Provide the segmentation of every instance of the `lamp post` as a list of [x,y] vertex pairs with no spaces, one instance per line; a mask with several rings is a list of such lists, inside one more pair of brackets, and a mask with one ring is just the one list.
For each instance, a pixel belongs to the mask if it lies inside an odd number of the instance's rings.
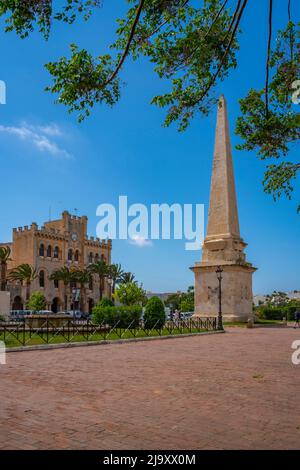
[[78,303],[80,299],[80,289],[79,289],[75,287],[73,289],[72,287],[72,292],[73,310],[73,321],[75,321],[75,316],[76,306],[78,309]]
[[219,330],[223,330],[222,308],[222,275],[223,269],[220,267],[222,266],[218,266],[216,270],[217,277],[219,284],[218,297],[219,303],[218,314],[217,329]]

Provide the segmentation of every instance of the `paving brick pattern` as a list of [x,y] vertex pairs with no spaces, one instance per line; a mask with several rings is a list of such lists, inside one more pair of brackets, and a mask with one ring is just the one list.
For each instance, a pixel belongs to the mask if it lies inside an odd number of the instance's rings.
[[300,449],[300,367],[291,363],[291,344],[294,339],[300,339],[300,330],[273,328],[242,329],[230,328],[226,334],[146,342],[7,354],[7,366],[0,365],[0,449],[238,449]]

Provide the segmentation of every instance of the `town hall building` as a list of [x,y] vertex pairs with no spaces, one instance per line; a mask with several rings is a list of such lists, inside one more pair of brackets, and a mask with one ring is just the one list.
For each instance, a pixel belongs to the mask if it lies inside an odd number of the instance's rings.
[[[86,216],[75,216],[64,210],[61,219],[46,222],[40,229],[35,222],[28,226],[13,229],[13,240],[9,243],[1,243],[0,246],[9,246],[11,250],[11,258],[8,262],[8,273],[13,269],[24,263],[32,266],[37,272],[37,277],[30,285],[30,293],[38,291],[44,293],[47,303],[47,309],[56,312],[64,310],[65,300],[67,300],[68,309],[72,309],[72,298],[69,288],[61,281],[54,281],[49,279],[52,272],[65,266],[70,268],[83,270],[96,261],[103,260],[109,265],[111,261],[111,251],[112,245],[111,240],[104,241],[87,235],[87,224],[88,220]],[[11,310],[19,310],[26,309],[26,287],[17,282],[8,281],[8,286],[11,296]],[[92,308],[99,300],[99,282],[94,274],[89,284],[86,288],[86,293],[82,309],[86,312],[91,312]],[[110,288],[107,280],[104,287],[104,295],[110,296]]]

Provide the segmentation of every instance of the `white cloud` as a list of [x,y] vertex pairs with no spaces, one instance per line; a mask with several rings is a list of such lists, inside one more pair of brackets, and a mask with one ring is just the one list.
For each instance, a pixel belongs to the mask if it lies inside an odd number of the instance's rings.
[[23,141],[27,141],[34,145],[39,151],[44,152],[56,157],[65,158],[71,158],[71,154],[59,145],[54,139],[54,137],[63,137],[64,134],[60,128],[55,124],[50,124],[43,126],[36,126],[23,122],[18,126],[6,126],[0,125],[0,132],[8,134],[16,137]]
[[57,124],[53,123],[51,123],[51,124],[43,126],[39,126],[38,129],[43,133],[50,136],[63,136],[63,132],[62,131]]
[[135,245],[139,247],[148,247],[153,245],[152,241],[148,239],[146,239],[138,235],[136,235],[128,241],[130,242],[128,243]]

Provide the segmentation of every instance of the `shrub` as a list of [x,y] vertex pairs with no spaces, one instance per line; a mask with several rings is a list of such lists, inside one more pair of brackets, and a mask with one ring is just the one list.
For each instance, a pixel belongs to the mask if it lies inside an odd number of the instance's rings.
[[38,291],[32,293],[29,300],[27,304],[27,308],[30,310],[37,311],[44,310],[46,307],[46,300],[44,294]]
[[117,328],[135,328],[139,326],[141,316],[142,312],[142,307],[137,305],[131,306],[112,306],[102,307],[98,305],[92,310],[92,318],[94,323],[99,324],[106,324],[113,328],[117,324]]
[[263,319],[270,320],[282,320],[286,315],[285,308],[281,307],[276,307],[264,306],[266,307],[261,307],[259,310],[260,314],[258,316]]
[[152,328],[156,328],[158,329],[163,327],[165,323],[165,311],[163,302],[157,297],[153,297],[148,300],[146,307],[145,306],[144,321],[145,327],[150,329]]
[[285,308],[285,315],[287,315],[288,321],[294,321],[294,317],[296,310],[299,310],[300,308],[300,304],[299,302],[295,302],[295,303],[286,307]]
[[145,305],[147,301],[146,293],[142,286],[138,286],[134,281],[129,283],[124,283],[119,285],[115,291],[114,298],[122,304],[127,306],[136,305],[139,303],[142,303],[142,305]]
[[180,304],[180,310],[183,312],[193,312],[194,310],[194,303],[187,299],[183,299]]
[[99,306],[100,307],[109,307],[114,306],[114,305],[113,301],[108,298],[104,297],[103,299],[98,302],[97,307]]
[[0,322],[4,322],[5,321],[5,317],[1,314],[0,315]]

